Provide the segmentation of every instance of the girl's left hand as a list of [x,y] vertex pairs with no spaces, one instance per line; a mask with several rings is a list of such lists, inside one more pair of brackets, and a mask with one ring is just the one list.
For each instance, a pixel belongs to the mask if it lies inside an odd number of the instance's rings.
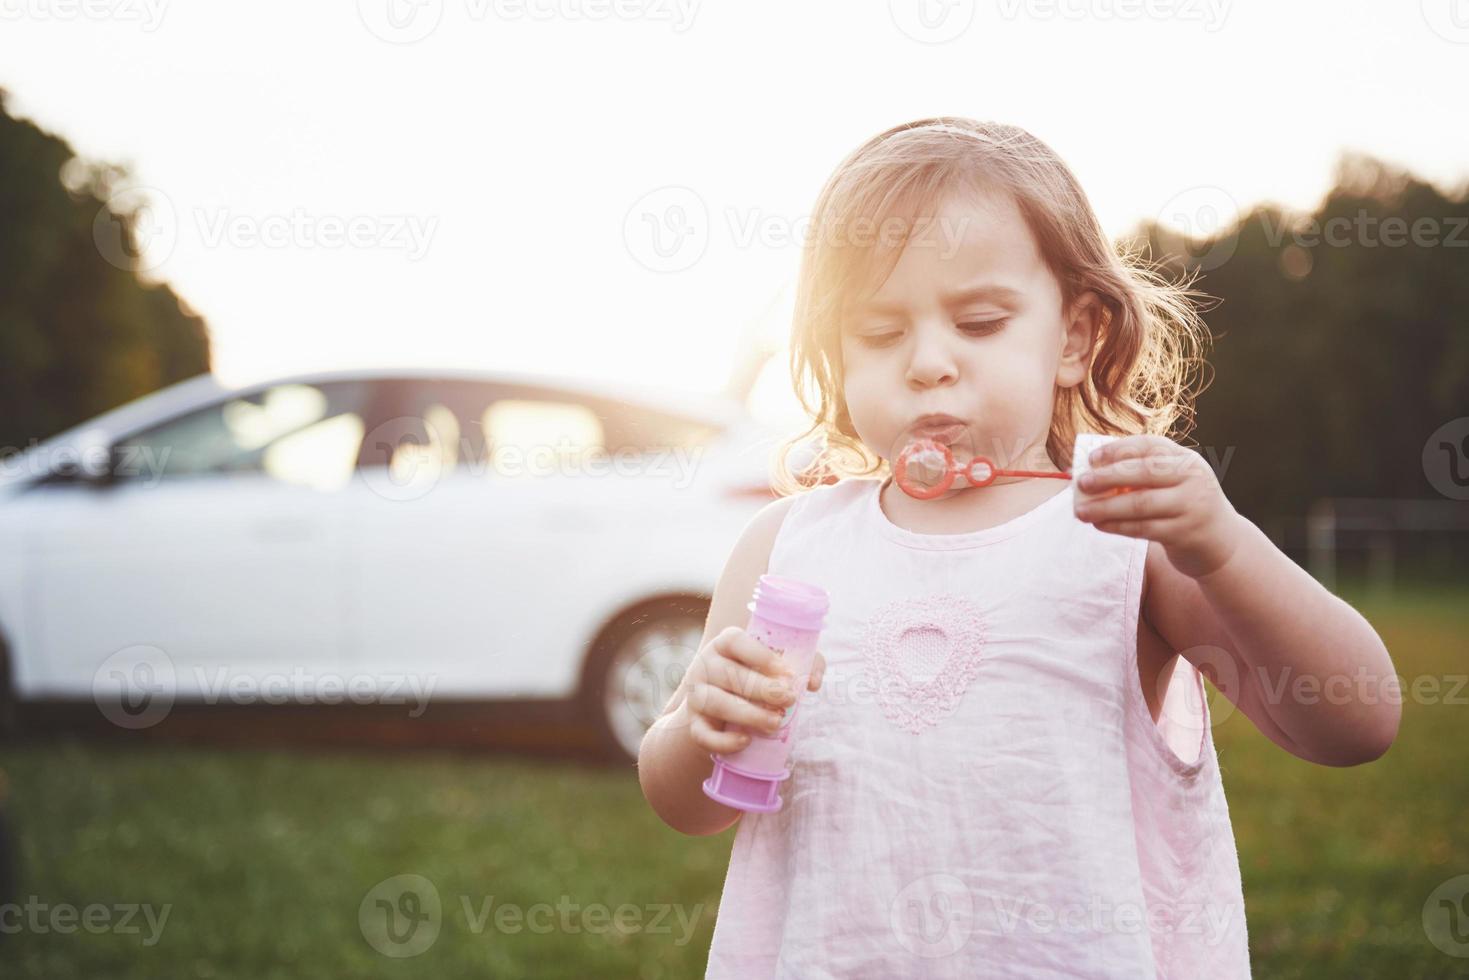
[[1089,469],[1076,485],[1076,516],[1103,531],[1156,541],[1163,546],[1172,565],[1190,578],[1200,578],[1224,566],[1241,539],[1240,522],[1244,520],[1228,501],[1211,466],[1196,452],[1159,435],[1132,435],[1112,440],[1092,452]]

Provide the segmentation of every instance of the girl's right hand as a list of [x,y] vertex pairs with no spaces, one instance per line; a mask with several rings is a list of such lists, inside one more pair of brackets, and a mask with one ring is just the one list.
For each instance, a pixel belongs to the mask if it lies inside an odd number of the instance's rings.
[[[732,722],[771,735],[778,730],[786,709],[796,700],[795,677],[779,655],[740,628],[731,625],[714,637],[699,651],[688,668],[683,681],[688,691],[685,706],[689,715],[691,737],[701,748],[714,753],[734,753],[749,744],[750,736],[742,732],[725,730],[725,725]],[[813,691],[819,686],[825,660],[816,652],[808,687]]]

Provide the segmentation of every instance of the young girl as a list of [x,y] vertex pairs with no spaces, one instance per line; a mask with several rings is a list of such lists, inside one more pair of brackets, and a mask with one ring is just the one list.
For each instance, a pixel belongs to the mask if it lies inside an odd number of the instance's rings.
[[[1269,738],[1298,757],[1326,765],[1358,765],[1384,753],[1398,730],[1397,698],[1361,696],[1394,677],[1388,652],[1366,620],[1315,582],[1231,507],[1204,458],[1164,435],[1188,416],[1203,329],[1186,291],[1113,250],[1069,168],[1043,143],[1017,127],[944,117],[897,126],[862,145],[831,176],[816,205],[798,291],[792,365],[798,394],[810,379],[820,399],[812,414],[827,443],[810,487],[767,505],[742,534],[717,585],[701,649],[640,750],[640,779],[651,806],[675,830],[704,836],[738,824],[708,961],[708,978],[1249,977],[1250,967],[1239,867],[1200,670]],[[823,586],[831,607],[810,677],[795,677],[743,629],[754,584],[767,571]],[[713,753],[733,752],[748,742],[729,722],[769,731],[802,690],[779,812],[742,813],[703,794]],[[924,435],[947,443],[959,463],[983,454],[1001,468],[1062,474],[1079,433],[1110,435],[1081,480],[1006,475],[981,488],[960,479],[933,500],[910,496],[887,475],[904,446]],[[1302,675],[1322,680],[1317,697],[1295,696]]]

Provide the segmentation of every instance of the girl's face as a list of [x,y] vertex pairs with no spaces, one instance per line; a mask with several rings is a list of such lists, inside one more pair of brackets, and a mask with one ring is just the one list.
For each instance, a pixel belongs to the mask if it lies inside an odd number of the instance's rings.
[[1043,260],[1023,217],[1008,194],[959,195],[940,206],[932,224],[918,232],[876,294],[852,308],[841,324],[844,394],[853,425],[864,444],[884,460],[893,460],[913,436],[919,418],[931,414],[952,415],[963,423],[956,436],[945,437],[957,461],[985,454],[1000,468],[1055,470],[1045,451],[1056,387],[1076,385],[1083,377],[1094,324],[1095,297],[1087,294],[1063,311],[1059,284]]

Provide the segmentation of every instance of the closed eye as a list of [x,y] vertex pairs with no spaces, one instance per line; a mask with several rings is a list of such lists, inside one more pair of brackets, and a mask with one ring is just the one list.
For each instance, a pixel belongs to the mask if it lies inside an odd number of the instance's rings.
[[[969,336],[985,336],[997,332],[1004,327],[1007,322],[1004,318],[985,321],[966,321],[958,323],[955,326]],[[864,346],[873,347],[884,347],[889,346],[902,336],[901,330],[879,334],[862,335],[858,338]]]
[[972,335],[983,335],[996,332],[1004,326],[1007,321],[1003,318],[989,321],[966,321],[956,325]]

